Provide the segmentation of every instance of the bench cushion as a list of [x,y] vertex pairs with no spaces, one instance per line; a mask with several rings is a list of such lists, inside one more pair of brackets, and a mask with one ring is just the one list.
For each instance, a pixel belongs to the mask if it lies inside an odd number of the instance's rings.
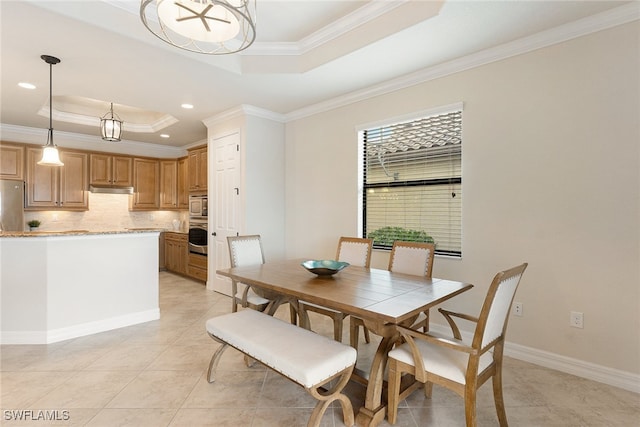
[[211,318],[206,323],[206,328],[209,333],[239,350],[307,388],[320,384],[337,373],[355,364],[357,353],[354,348],[254,310],[248,309]]

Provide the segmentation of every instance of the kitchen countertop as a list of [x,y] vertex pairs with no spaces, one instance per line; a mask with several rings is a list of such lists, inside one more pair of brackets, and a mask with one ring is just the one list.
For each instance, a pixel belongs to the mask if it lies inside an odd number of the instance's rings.
[[141,233],[160,232],[164,232],[169,230],[162,228],[129,228],[122,230],[100,231],[78,230],[52,231],[6,231],[0,232],[0,237],[43,237],[66,236],[96,235]]

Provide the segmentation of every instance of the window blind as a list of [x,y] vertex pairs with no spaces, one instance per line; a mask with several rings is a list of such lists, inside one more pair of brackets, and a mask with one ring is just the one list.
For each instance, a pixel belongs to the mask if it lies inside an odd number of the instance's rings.
[[371,128],[363,131],[363,235],[374,239],[374,246],[380,248],[390,247],[394,240],[425,241],[433,240],[436,245],[436,252],[442,254],[461,255],[462,193],[462,110],[426,117],[411,121]]

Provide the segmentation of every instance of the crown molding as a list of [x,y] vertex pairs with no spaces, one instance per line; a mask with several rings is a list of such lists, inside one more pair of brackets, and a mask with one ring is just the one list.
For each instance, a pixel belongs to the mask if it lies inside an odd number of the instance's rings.
[[[123,121],[122,127],[124,131],[139,133],[155,133],[178,122],[179,120],[169,114],[164,114],[161,118],[152,123],[134,123]],[[52,118],[57,121],[83,125],[100,128],[101,117],[91,116],[58,110],[54,108],[52,112]],[[49,106],[43,106],[37,114],[44,117],[49,117]]]
[[339,37],[352,31],[356,28],[365,24],[387,13],[409,1],[409,0],[390,1],[382,0],[373,0],[345,16],[341,17],[330,24],[303,38],[296,42],[256,42],[248,49],[243,54],[248,56],[253,55],[281,55],[285,56],[296,55],[302,55]]
[[[123,140],[116,142],[105,142],[98,136],[91,136],[82,134],[59,131],[54,131],[55,143],[58,147],[84,150],[106,152],[139,156],[165,158],[175,158],[184,156],[187,153],[185,147],[175,147],[127,140]],[[34,144],[45,145],[47,136],[47,129],[34,128],[7,124],[0,124],[0,140],[29,144]]]
[[243,118],[246,116],[250,116],[262,118],[283,123],[287,121],[284,115],[250,105],[244,104],[233,108],[215,115],[209,118],[202,120],[206,127],[210,127],[222,122],[237,118]]
[[287,122],[303,118],[402,89],[508,58],[519,55],[603,30],[635,21],[640,19],[640,2],[635,2],[585,18],[545,31],[498,46],[396,78],[384,83],[315,104],[290,112],[285,115]]

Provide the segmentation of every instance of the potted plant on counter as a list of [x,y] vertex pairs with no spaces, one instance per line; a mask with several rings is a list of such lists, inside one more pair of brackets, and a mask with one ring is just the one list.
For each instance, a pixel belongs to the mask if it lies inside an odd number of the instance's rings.
[[35,220],[30,220],[27,224],[29,227],[31,232],[35,230],[40,226],[41,222],[38,220],[37,220],[33,219]]

